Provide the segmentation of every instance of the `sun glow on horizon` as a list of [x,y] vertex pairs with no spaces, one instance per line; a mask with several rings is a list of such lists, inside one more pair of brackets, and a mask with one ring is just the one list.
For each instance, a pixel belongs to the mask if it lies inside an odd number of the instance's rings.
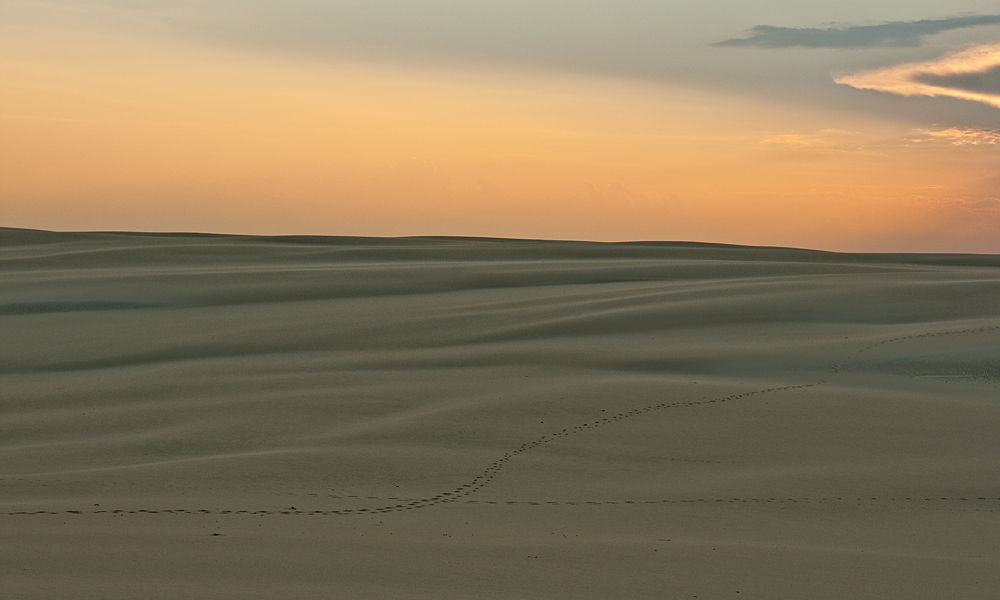
[[617,79],[495,71],[490,73],[344,62],[309,63],[106,33],[21,31],[0,40],[0,118],[5,136],[0,148],[2,225],[62,229],[193,230],[240,233],[303,233],[357,235],[477,235],[611,240],[676,239],[863,250],[916,249],[929,230],[939,231],[938,245],[965,243],[968,250],[999,251],[996,211],[990,202],[997,152],[988,131],[966,135],[917,131],[907,125],[827,111],[771,105],[753,99]]

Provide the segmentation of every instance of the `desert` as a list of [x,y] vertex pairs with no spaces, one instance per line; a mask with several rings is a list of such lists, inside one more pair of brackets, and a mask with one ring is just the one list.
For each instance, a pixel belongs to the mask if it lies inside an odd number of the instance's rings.
[[57,232],[6,228],[0,232],[0,574],[4,598],[566,598],[994,598],[1000,578],[1000,256],[966,254],[868,254],[671,242],[602,243],[455,237],[389,238]]

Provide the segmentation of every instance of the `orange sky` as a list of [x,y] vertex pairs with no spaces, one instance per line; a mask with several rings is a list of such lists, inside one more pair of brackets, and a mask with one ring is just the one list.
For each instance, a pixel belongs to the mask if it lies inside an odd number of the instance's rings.
[[0,39],[0,225],[67,230],[190,230],[234,233],[368,235],[473,235],[607,240],[656,239],[799,246],[837,250],[1000,251],[999,149],[989,132],[965,128],[921,128],[906,122],[701,89],[616,78],[499,69],[437,68],[329,60],[310,61],[121,33],[7,28]]

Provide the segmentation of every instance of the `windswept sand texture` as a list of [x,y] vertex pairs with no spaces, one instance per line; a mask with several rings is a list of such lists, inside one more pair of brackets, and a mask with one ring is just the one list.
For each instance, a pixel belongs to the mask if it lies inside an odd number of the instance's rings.
[[462,239],[268,238],[193,235],[53,233],[4,229],[0,242],[0,598],[390,598],[412,599],[693,598],[996,598],[1000,593],[1000,256],[845,255],[797,250],[685,244],[605,244]]

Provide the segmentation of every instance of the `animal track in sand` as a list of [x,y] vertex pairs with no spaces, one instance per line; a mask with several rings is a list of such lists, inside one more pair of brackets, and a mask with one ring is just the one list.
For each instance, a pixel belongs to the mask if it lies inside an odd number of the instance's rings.
[[940,337],[951,335],[955,335],[975,333],[983,333],[1000,330],[1000,325],[995,326],[965,329],[940,332],[931,332],[894,337],[885,339],[875,342],[856,351],[837,364],[831,366],[831,372],[836,374],[840,372],[848,363],[863,354],[881,346],[888,344],[907,340]]
[[[789,504],[828,504],[883,505],[888,504],[917,506],[922,502],[929,506],[933,503],[957,502],[964,506],[980,506],[961,510],[1000,510],[1000,497],[995,498],[976,495],[960,498],[841,498],[742,498],[588,501],[566,501],[474,500],[467,497],[485,488],[513,459],[546,444],[626,420],[669,409],[678,409],[727,403],[768,393],[817,387],[826,383],[826,378],[811,383],[764,388],[705,400],[666,402],[637,408],[556,431],[528,441],[500,456],[471,480],[449,491],[425,498],[394,498],[390,497],[325,494],[329,498],[379,501],[382,505],[336,510],[219,510],[213,511],[205,509],[138,510],[56,511],[20,511],[1,513],[9,516],[75,514],[147,514],[282,515],[358,515],[406,511],[453,503],[496,505],[561,506],[663,504],[710,503]],[[1000,331],[1000,325],[939,332],[932,332],[887,338],[870,344],[854,352],[830,368],[831,374],[839,374],[848,363],[865,353],[884,345],[905,340]],[[938,505],[938,510],[960,510],[943,508]],[[319,497],[319,493],[306,495]]]
[[[696,505],[729,504],[771,505],[786,508],[796,505],[827,505],[877,507],[888,506],[963,512],[1000,512],[1000,497],[915,497],[889,498],[867,497],[743,498],[704,498],[645,500],[581,501],[551,501],[449,499],[443,502],[503,507],[510,506],[601,506],[675,505],[692,504]],[[111,515],[164,514],[197,516],[214,515],[244,515],[248,516],[377,514],[397,511],[382,509],[338,510],[299,510],[292,507],[285,510],[195,510],[181,509],[139,510],[111,509],[86,511],[76,510],[52,511],[14,511],[1,514],[8,516],[70,515],[92,515],[107,514]]]

